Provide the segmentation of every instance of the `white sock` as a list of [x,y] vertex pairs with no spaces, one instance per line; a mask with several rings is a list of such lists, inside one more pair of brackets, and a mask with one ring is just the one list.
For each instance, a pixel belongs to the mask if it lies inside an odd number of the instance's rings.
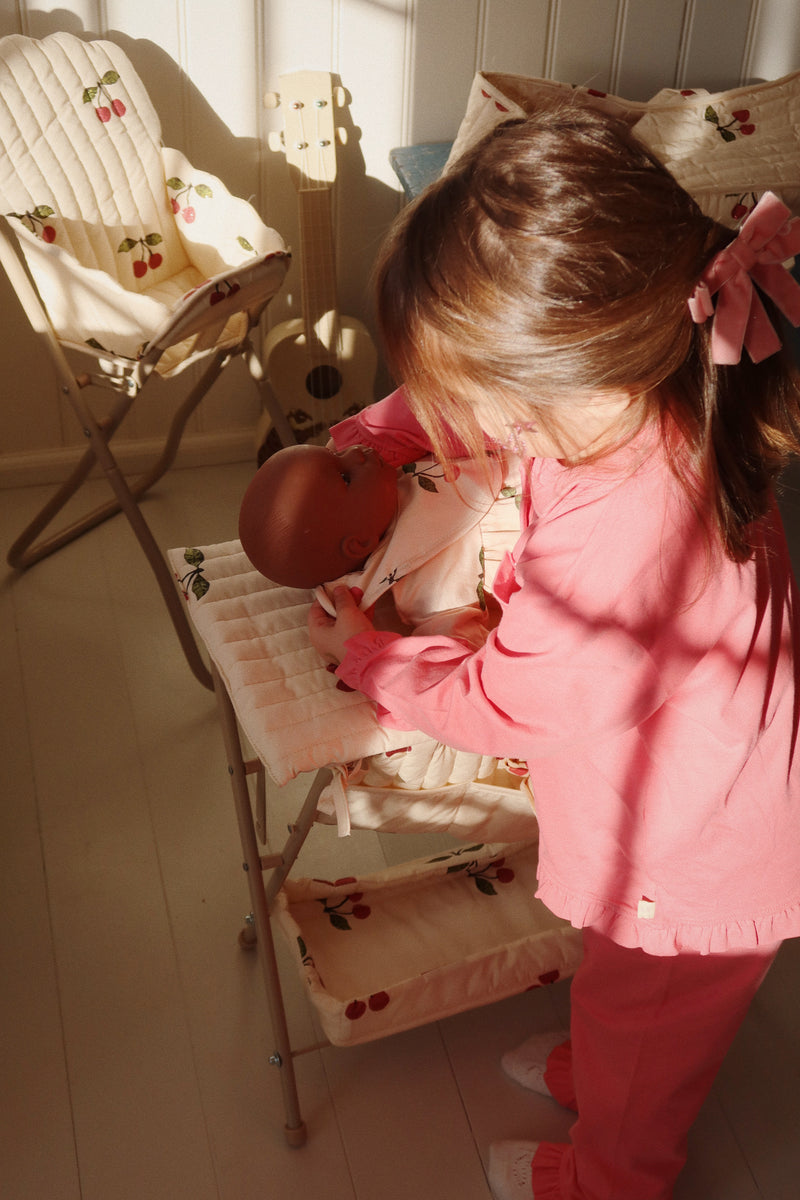
[[561,1030],[550,1030],[532,1036],[519,1046],[503,1055],[501,1059],[501,1066],[508,1076],[525,1088],[546,1096],[552,1096],[544,1080],[544,1072],[549,1055],[559,1045],[569,1039],[569,1032]]
[[488,1179],[495,1200],[535,1200],[532,1189],[531,1174],[532,1160],[538,1148],[539,1142],[506,1141],[492,1144],[490,1148]]

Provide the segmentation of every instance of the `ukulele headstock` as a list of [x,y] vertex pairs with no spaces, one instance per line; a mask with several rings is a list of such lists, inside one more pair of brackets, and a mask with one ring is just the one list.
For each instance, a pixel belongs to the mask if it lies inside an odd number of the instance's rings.
[[294,185],[299,190],[331,186],[336,177],[336,141],[344,141],[344,130],[336,129],[334,109],[343,107],[345,100],[344,88],[333,86],[331,74],[324,72],[303,71],[280,76],[280,93],[268,93],[264,100],[268,107],[282,107],[285,127],[281,133],[270,135],[270,147],[284,151]]

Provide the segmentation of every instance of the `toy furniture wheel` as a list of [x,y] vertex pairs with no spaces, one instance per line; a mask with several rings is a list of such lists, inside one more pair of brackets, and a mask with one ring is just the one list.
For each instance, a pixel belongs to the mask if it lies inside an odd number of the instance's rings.
[[240,931],[238,935],[238,943],[240,948],[244,950],[251,951],[257,947],[257,934],[254,924],[247,923]]

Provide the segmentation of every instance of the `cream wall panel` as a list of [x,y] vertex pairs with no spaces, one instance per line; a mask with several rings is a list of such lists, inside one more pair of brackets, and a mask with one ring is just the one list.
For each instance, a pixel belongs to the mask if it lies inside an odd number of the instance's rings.
[[101,16],[101,0],[67,0],[63,3],[54,3],[47,0],[20,0],[18,7],[20,11],[21,27],[20,31],[30,36],[40,38],[54,31],[65,30],[79,35],[87,32],[95,35],[102,29]]
[[411,58],[409,123],[408,134],[411,143],[441,140],[452,137],[465,107],[470,85],[476,69],[476,40],[482,6],[475,0],[417,0],[411,12],[411,34],[409,49]]
[[611,91],[618,13],[621,6],[616,0],[562,0],[554,5],[554,50],[550,74],[555,78],[572,84],[589,86],[604,91]]
[[681,50],[681,38],[684,22],[685,0],[661,0],[656,5],[650,0],[629,0],[624,13],[619,68],[612,88],[616,93],[635,100],[646,100],[662,87],[674,87]]
[[477,58],[479,67],[505,72],[543,77],[547,70],[548,38],[551,11],[555,6],[546,0],[486,0]]
[[769,79],[778,78],[797,69],[800,62],[800,20],[798,16],[798,0],[761,0],[757,22],[755,28],[747,75],[754,79]]
[[693,16],[685,69],[678,86],[700,86],[712,91],[722,90],[739,84],[742,76],[752,5],[751,0],[726,0],[723,5],[710,0],[697,0],[692,6]]

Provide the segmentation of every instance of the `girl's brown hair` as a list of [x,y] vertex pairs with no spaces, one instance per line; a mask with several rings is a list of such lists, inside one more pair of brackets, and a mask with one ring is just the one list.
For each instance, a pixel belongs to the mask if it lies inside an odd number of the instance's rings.
[[800,445],[797,380],[783,357],[719,368],[710,360],[710,327],[693,325],[686,302],[706,263],[734,234],[703,215],[696,203],[620,121],[580,104],[567,103],[499,127],[465,153],[447,173],[404,210],[385,243],[377,267],[378,319],[390,369],[405,385],[410,402],[441,455],[454,450],[453,430],[471,453],[483,453],[484,438],[470,399],[480,392],[482,414],[493,412],[509,426],[558,429],[558,406],[605,393],[630,392],[641,399],[632,409],[638,421],[660,419],[676,475],[719,533],[729,557],[742,562],[752,553],[747,527],[770,507],[772,481]]

